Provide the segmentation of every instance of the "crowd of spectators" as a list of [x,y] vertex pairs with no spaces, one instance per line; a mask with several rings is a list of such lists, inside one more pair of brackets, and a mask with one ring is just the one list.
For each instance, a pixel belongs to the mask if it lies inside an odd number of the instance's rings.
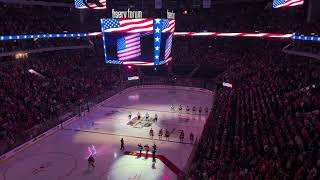
[[[66,50],[64,51],[57,51],[32,55],[27,59],[16,61],[7,62],[0,65],[0,103],[1,143],[1,147],[13,145],[20,135],[31,135],[25,132],[42,123],[47,123],[54,118],[67,111],[70,106],[84,102],[94,98],[115,86],[119,79],[117,69],[107,66],[92,56],[90,50]],[[29,73],[31,69],[40,74]]]
[[[231,38],[219,37],[215,38],[199,37],[176,37],[173,46],[173,54],[172,52],[173,60],[172,65],[186,64],[195,65],[200,65],[200,67],[209,67],[213,69],[226,69],[232,65],[241,64],[246,64],[249,59],[254,62],[255,61],[251,59],[257,58],[254,56],[260,55],[260,56],[266,53],[264,50],[266,48],[274,49],[277,53],[275,53],[277,58],[283,54],[282,50],[289,42],[285,40],[274,40],[250,38]],[[270,61],[271,57],[266,55],[264,58],[265,61]],[[254,47],[255,53],[250,53]],[[266,43],[261,44],[260,41],[264,41]],[[198,47],[196,48],[187,48],[189,47]],[[268,44],[272,42],[272,46]],[[248,66],[249,69],[249,63]]]
[[310,55],[318,56],[318,59],[320,59],[320,47],[318,42],[302,41],[294,41],[296,42],[292,42],[289,46],[287,46],[286,50],[289,50],[298,52],[307,53]]
[[274,9],[266,5],[265,3],[246,3],[242,2],[237,4],[226,4],[216,5],[210,9],[194,9],[186,10],[185,13],[177,13],[176,16],[177,23],[176,24],[176,32],[200,32],[204,31],[215,32],[255,32],[280,33],[290,33],[303,34],[318,33],[320,29],[320,26],[318,22],[310,23],[306,23],[306,10],[302,7],[284,8]]
[[[173,50],[172,55],[174,59],[173,64],[197,64],[207,66],[224,67],[228,66],[234,62],[240,62],[241,60],[239,55],[245,55],[247,51],[252,47],[246,46],[261,41],[261,39],[256,39],[252,38],[244,39],[240,38],[236,39],[232,38],[224,38],[192,37],[176,37],[173,43]],[[282,42],[279,42],[280,45],[286,45]],[[275,48],[282,48],[282,46],[278,46]],[[225,55],[228,54],[228,56]]]
[[[224,87],[217,90],[211,115],[208,120],[190,172],[191,179],[311,179],[320,179],[320,114],[319,110],[320,104],[320,65],[313,61],[296,56],[284,55],[281,48],[270,48],[278,45],[271,42],[261,40],[245,47],[237,47],[245,53],[241,54],[237,53],[239,59],[224,61],[230,67],[218,78],[222,81],[233,83],[233,88]],[[231,52],[223,45],[220,52],[229,52],[225,55],[227,59]]]
[[81,26],[80,19],[80,15],[78,11],[74,11],[70,9],[64,7],[60,8],[57,7],[53,8],[42,6],[32,6],[9,4],[0,3],[0,16],[5,18],[0,18],[0,35],[30,34],[54,33],[58,33],[69,32],[75,33],[79,32]]
[[24,40],[4,41],[0,41],[0,53],[6,53],[13,52],[26,51],[39,49],[50,48],[64,47],[71,46],[77,46],[86,45],[91,46],[91,44],[87,38],[54,38],[50,39],[30,39]]
[[[0,16],[6,18],[0,18],[0,35],[19,35],[30,34],[71,33],[84,32],[81,28],[80,15],[79,11],[64,7],[57,7],[33,6],[24,5],[8,4],[0,3]],[[33,39],[24,40],[4,41],[0,41],[0,53],[17,51],[22,50],[29,50],[41,48],[46,48],[60,46],[65,46],[89,44],[89,42],[84,38],[79,39],[75,38],[61,39],[38,39]]]

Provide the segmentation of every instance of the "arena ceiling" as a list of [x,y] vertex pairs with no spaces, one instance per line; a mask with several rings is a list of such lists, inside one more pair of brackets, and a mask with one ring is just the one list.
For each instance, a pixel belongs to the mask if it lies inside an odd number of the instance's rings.
[[[163,9],[169,9],[198,8],[202,8],[202,6],[203,0],[162,0],[162,5]],[[132,8],[136,8],[138,9],[142,7],[154,7],[154,0],[109,0],[108,2],[111,7],[123,8],[125,9],[129,7]],[[228,4],[232,3],[249,2],[271,2],[274,0],[212,0],[211,3],[213,7],[216,4]]]
[[[155,0],[106,0],[110,7],[117,8],[129,8],[127,7],[134,8],[148,7],[150,6],[154,7]],[[203,0],[162,0],[162,7],[165,8],[175,9],[182,8],[201,8],[202,6]],[[243,2],[271,2],[274,0],[211,0],[211,6],[213,6],[216,4],[236,3]],[[74,0],[38,0],[41,1],[52,2],[63,3],[74,4]],[[34,2],[36,0],[0,0],[0,2],[8,3],[9,2],[26,2],[30,1]],[[89,2],[99,1],[100,0],[85,0]]]
[[[155,0],[106,0],[107,2],[107,6],[110,8],[118,9],[119,10],[126,9],[130,8],[131,9],[147,11],[148,10],[154,9],[155,5]],[[203,0],[162,0],[162,9],[181,9],[202,8],[203,6]],[[254,3],[263,2],[267,4],[269,1],[269,3],[273,1],[274,0],[211,0],[211,7],[215,7],[215,5],[223,4],[244,3]],[[47,2],[66,3],[64,4],[72,5],[74,4],[74,0],[41,0],[37,1],[33,0],[0,0],[0,3],[9,3],[26,4],[23,2],[39,2],[43,1]],[[89,2],[99,1],[100,0],[85,0]]]

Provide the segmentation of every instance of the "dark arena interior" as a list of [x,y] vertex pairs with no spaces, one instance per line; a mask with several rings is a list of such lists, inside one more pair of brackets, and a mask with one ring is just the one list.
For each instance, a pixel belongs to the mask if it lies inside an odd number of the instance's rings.
[[320,180],[320,0],[0,0],[0,180],[183,180],[261,180],[265,179],[280,180]]

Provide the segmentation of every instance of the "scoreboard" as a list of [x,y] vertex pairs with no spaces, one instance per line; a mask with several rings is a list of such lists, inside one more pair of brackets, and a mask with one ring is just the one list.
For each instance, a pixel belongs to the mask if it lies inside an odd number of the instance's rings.
[[173,34],[175,29],[175,20],[167,19],[154,19],[150,18],[134,19],[101,19],[101,28],[105,62],[111,64],[121,64],[144,65],[162,65],[172,60],[171,54],[172,48]]

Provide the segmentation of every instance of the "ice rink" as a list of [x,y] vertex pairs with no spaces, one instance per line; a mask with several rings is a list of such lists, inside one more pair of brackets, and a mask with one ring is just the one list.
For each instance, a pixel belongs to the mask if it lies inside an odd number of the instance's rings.
[[[166,180],[177,179],[177,171],[184,169],[194,146],[189,139],[190,131],[195,135],[195,139],[200,136],[208,114],[203,111],[199,114],[198,109],[201,105],[203,109],[206,107],[211,108],[213,101],[213,93],[209,91],[193,88],[188,88],[164,86],[159,87],[151,86],[146,86],[138,88],[131,88],[108,99],[98,105],[89,112],[85,116],[79,117],[59,131],[18,153],[13,157],[0,163],[1,180]],[[157,157],[156,162],[152,162],[152,157],[146,158],[144,153],[143,157],[138,157],[134,152],[138,151],[137,143],[151,146],[157,144]],[[139,111],[143,119],[147,111],[152,119],[157,113],[158,117],[157,123],[150,121],[150,127],[142,127],[143,121],[138,122],[136,126],[128,125],[129,120],[128,116],[131,111],[133,119],[137,119],[137,114]],[[169,141],[164,140],[159,140],[157,132],[161,129],[170,131],[170,136]],[[88,169],[88,164],[87,159],[90,153],[94,154],[96,167],[93,169]],[[183,143],[179,143],[179,133],[182,129],[186,135]],[[186,106],[198,108],[196,115],[191,111],[186,113]],[[120,150],[120,139],[124,138],[125,150]],[[154,131],[155,136],[151,140],[149,133],[151,127]],[[183,105],[183,110],[179,113],[178,106]],[[171,105],[174,105],[175,111],[171,112]]]

